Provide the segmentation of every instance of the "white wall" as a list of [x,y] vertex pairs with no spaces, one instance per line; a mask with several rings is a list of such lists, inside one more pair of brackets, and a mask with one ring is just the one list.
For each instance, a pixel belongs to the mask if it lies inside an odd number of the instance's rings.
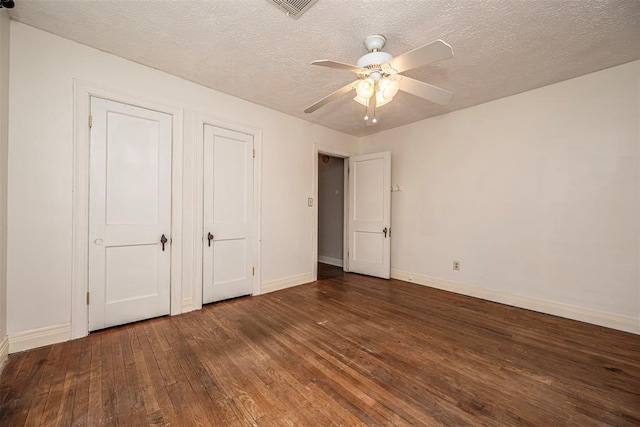
[[[615,327],[637,330],[640,319],[639,264],[640,259],[639,98],[640,61],[361,139],[360,152],[393,151],[393,184],[403,185],[406,190],[393,193],[393,230],[392,265],[394,276],[553,312]],[[262,128],[262,283],[271,290],[295,278],[311,276],[313,215],[306,201],[313,193],[314,143],[343,152],[357,152],[357,139],[314,125],[20,24],[11,22],[9,128],[7,299],[9,335],[70,323],[72,210],[73,78],[143,100],[184,109],[183,274],[183,298],[189,298],[193,289],[193,238],[200,238],[193,226],[194,114],[201,113]],[[460,273],[450,270],[453,258],[463,262]],[[4,44],[1,61],[6,66]]]
[[5,349],[6,345],[5,338],[7,334],[7,289],[6,285],[7,235],[7,169],[8,131],[9,79],[10,26],[10,20],[7,11],[3,9],[0,13],[0,367],[6,354]]
[[318,159],[318,261],[342,266],[343,258],[343,237],[344,215],[344,159],[328,156],[329,161],[325,163],[321,160],[325,155],[319,154]]
[[[617,67],[387,131],[361,140],[360,152],[392,151],[392,184],[405,186],[405,191],[394,192],[392,197],[392,275],[399,278],[640,333],[640,293],[639,254],[640,234],[639,138],[640,60]],[[461,261],[461,271],[452,271],[452,260]]]
[[203,87],[178,78],[12,21],[11,28],[11,64],[9,178],[8,301],[8,331],[13,334],[70,322],[72,210],[73,78],[142,100],[185,109],[183,218],[183,298],[190,298],[193,288],[193,239],[201,236],[193,227],[193,209],[195,202],[193,191],[194,131],[196,112],[245,124],[262,129],[262,247],[261,274],[263,284],[312,274],[312,208],[307,207],[307,198],[313,196],[313,163],[317,160],[313,150],[313,143],[346,151],[357,152],[357,139]]

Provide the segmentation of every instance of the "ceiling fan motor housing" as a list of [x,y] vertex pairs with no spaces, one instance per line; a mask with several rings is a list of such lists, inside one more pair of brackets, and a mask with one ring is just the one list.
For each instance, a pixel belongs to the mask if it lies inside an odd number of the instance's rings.
[[371,70],[381,70],[381,65],[390,61],[393,57],[391,54],[379,51],[384,47],[386,41],[386,37],[377,34],[375,35],[371,35],[365,38],[364,43],[369,52],[360,58],[357,62],[357,66]]
[[382,64],[389,62],[393,57],[391,54],[384,52],[378,51],[374,51],[376,52],[371,52],[361,57],[357,62],[357,66],[368,69],[380,69]]

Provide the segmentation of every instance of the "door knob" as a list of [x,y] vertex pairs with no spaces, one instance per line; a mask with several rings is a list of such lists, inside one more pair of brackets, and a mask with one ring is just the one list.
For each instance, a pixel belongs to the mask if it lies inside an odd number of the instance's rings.
[[102,245],[103,243],[103,239],[97,238],[99,239],[95,239],[94,243],[97,245]]
[[214,238],[214,236],[210,233],[212,232],[209,232],[207,237],[208,241],[208,245],[209,247],[211,246],[211,242]]
[[165,251],[165,245],[168,241],[165,235],[163,233],[160,240],[160,241],[162,244],[162,251]]

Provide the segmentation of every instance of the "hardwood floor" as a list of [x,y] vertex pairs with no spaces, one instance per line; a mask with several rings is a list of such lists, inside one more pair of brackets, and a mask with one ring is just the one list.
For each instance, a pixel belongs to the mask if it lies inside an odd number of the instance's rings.
[[577,425],[640,425],[640,336],[461,296],[395,280],[387,281],[344,273],[334,267],[322,266],[318,282],[260,296],[225,301],[185,315],[160,318],[94,333],[85,338],[11,355],[0,377],[0,422],[1,426],[41,425],[257,425],[261,426],[392,425]]

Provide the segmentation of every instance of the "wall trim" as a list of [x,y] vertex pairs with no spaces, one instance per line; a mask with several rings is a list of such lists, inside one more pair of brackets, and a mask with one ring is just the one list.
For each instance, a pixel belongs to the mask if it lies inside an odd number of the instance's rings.
[[343,259],[342,259],[331,257],[320,255],[318,255],[318,262],[330,265],[339,267],[343,267]]
[[9,353],[19,352],[35,348],[58,343],[70,340],[71,336],[71,324],[64,324],[60,325],[50,326],[8,335],[9,349]]
[[2,368],[7,360],[9,351],[9,338],[10,337],[6,336],[0,342],[0,374],[2,369]]
[[309,283],[314,281],[313,273],[306,273],[301,275],[289,277],[290,278],[281,279],[269,282],[262,284],[260,294],[264,294],[292,287],[303,284]]
[[512,306],[593,324],[636,334],[640,334],[640,320],[629,316],[616,315],[582,307],[542,299],[514,294],[508,292],[485,288],[476,285],[472,285],[391,269],[391,278],[473,297]]
[[190,312],[194,310],[192,298],[183,298],[182,301],[182,311],[180,312],[185,313]]

